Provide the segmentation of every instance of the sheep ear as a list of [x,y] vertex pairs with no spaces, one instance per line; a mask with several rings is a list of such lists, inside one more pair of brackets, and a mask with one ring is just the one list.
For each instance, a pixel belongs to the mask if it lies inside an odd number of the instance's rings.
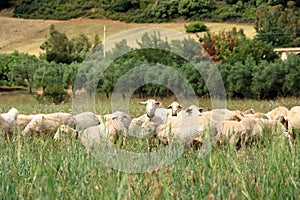
[[177,108],[182,109],[182,106],[180,105],[177,106],[179,107]]
[[199,107],[198,109],[200,113],[205,112],[205,108],[203,107]]
[[186,111],[187,113],[191,113],[192,109],[191,108],[187,108]]
[[155,102],[156,106],[161,106],[163,104],[159,101],[157,101]]
[[139,104],[146,105],[148,103],[146,102],[139,102]]
[[167,108],[169,109],[173,107],[171,106],[170,104]]

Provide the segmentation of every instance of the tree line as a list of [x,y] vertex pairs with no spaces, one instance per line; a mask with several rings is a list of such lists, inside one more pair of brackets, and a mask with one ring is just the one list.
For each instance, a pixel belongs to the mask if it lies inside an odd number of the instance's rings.
[[256,17],[256,12],[260,12],[263,14],[265,8],[269,8],[273,6],[281,5],[287,9],[291,9],[297,12],[299,17],[299,9],[300,5],[299,1],[265,0],[224,0],[220,1],[212,0],[199,0],[195,1],[187,0],[183,0],[179,1],[175,0],[100,0],[96,1],[89,0],[22,0],[18,1],[14,11],[14,17],[31,18],[56,19],[61,19],[63,20],[80,17],[97,18],[105,18],[119,20],[129,22],[145,23],[146,22],[162,22],[173,21],[177,19],[194,20],[206,20],[223,22],[224,21],[247,22],[254,22]]
[[[70,39],[64,34],[57,31],[53,25],[49,30],[50,36],[41,46],[45,53],[38,57],[15,51],[10,54],[0,54],[0,86],[26,86],[31,93],[33,88],[42,88],[47,95],[56,103],[63,101],[65,96],[64,89],[70,88],[74,91],[83,88],[89,92],[95,91],[105,93],[108,98],[125,74],[127,81],[125,85],[120,84],[120,88],[123,93],[129,92],[129,87],[139,83],[140,87],[136,88],[134,95],[141,97],[151,96],[160,97],[167,97],[175,93],[169,88],[177,88],[188,98],[190,90],[182,83],[186,79],[197,96],[205,96],[210,93],[208,85],[224,84],[227,97],[270,99],[280,96],[299,96],[298,80],[300,76],[300,71],[298,67],[300,63],[300,58],[295,55],[290,55],[287,60],[282,61],[274,52],[271,44],[263,41],[258,37],[254,39],[247,39],[242,30],[223,31],[218,34],[206,33],[205,37],[199,38],[200,42],[193,39],[175,40],[169,41],[160,37],[160,33],[154,32],[150,34],[146,33],[137,41],[139,48],[130,47],[125,39],[115,44],[114,48],[107,53],[104,60],[103,53],[103,47],[97,35],[92,41],[84,35]],[[216,66],[222,77],[222,82],[215,72],[211,66]],[[140,66],[139,70],[130,72],[135,66]],[[168,70],[167,65],[179,73]],[[157,80],[159,83],[151,83],[151,80]],[[112,63],[104,70],[108,62]]]

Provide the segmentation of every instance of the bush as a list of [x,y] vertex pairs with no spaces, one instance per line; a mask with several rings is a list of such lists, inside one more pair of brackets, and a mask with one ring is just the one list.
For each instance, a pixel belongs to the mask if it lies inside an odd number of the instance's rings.
[[197,22],[193,22],[187,25],[185,25],[186,32],[189,33],[203,32],[208,30],[207,26],[204,23],[196,21]]
[[46,88],[42,96],[43,97],[39,97],[38,100],[42,101],[46,100],[45,101],[56,104],[59,104],[63,102],[67,102],[68,101],[70,96],[69,95],[64,89],[63,87],[59,86],[52,86],[47,88]]

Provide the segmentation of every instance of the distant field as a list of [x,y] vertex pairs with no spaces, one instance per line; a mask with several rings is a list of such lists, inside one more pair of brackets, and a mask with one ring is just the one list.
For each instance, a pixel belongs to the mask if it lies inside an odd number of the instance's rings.
[[[136,28],[145,27],[156,27],[169,29],[177,31],[181,33],[185,33],[183,22],[177,23],[146,24],[128,23],[102,19],[75,19],[66,21],[50,20],[40,20],[22,19],[6,17],[0,17],[0,53],[8,53],[17,50],[22,52],[26,52],[30,54],[39,55],[40,51],[40,45],[44,42],[51,24],[54,24],[57,30],[65,33],[69,38],[81,34],[85,34],[91,37],[98,33],[102,41],[103,37],[103,27],[105,24],[107,31],[107,39],[120,32]],[[211,32],[218,32],[224,30],[231,30],[234,26],[238,29],[243,28],[245,33],[249,38],[253,38],[255,34],[255,31],[252,24],[217,23],[205,22]],[[195,33],[190,36],[196,38]]]

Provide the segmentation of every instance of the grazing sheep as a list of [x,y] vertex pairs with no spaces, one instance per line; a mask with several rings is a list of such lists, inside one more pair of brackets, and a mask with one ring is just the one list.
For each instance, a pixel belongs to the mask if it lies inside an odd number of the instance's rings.
[[75,137],[77,136],[77,132],[76,130],[72,128],[67,125],[60,125],[57,130],[53,138],[53,139],[57,141],[57,140],[61,138],[61,136],[71,136]]
[[16,122],[19,111],[15,108],[11,108],[7,113],[0,114],[0,129],[2,133],[3,136],[5,136],[10,133],[13,133],[16,129]]
[[85,112],[78,114],[73,116],[73,117],[75,121],[75,126],[77,131],[81,131],[89,127],[99,125],[100,123],[100,122],[97,116],[92,112]]
[[25,128],[22,132],[22,135],[25,136],[29,134],[30,133],[34,135],[51,134],[55,133],[60,125],[67,125],[71,127],[75,127],[75,121],[71,114],[65,113],[53,113],[51,114],[43,114],[35,116]]
[[16,122],[17,127],[18,131],[22,131],[30,122],[33,118],[40,115],[40,116],[43,114],[35,114],[37,115],[32,114],[28,115],[22,114],[18,114]]
[[165,124],[158,124],[154,122],[147,122],[143,123],[143,128],[145,132],[149,132],[148,136],[149,135],[154,135],[165,145],[175,138],[179,139],[179,141],[186,145],[187,144],[191,144],[192,142],[199,143],[203,143],[204,139],[203,136],[203,132],[208,129],[213,126],[212,125],[211,120],[203,117],[195,116],[188,116],[190,117],[179,118],[172,120],[169,121]]
[[245,134],[242,138],[242,142],[245,146],[249,139],[254,139],[258,141],[261,140],[264,133],[265,132],[271,133],[271,135],[275,135],[277,133],[282,133],[283,135],[287,135],[285,134],[286,130],[285,128],[279,121],[275,120],[263,119],[251,118],[243,118],[240,123],[246,128],[246,130]]
[[251,114],[255,114],[256,113],[254,109],[252,108],[250,109],[249,109],[243,112],[244,115]]
[[144,122],[149,121],[149,117],[148,119],[147,114],[144,114],[139,117],[135,118],[132,119],[128,129],[128,134],[132,136],[139,137],[145,137],[145,135],[143,135],[142,128],[143,123],[146,123]]
[[268,119],[267,115],[263,113],[257,112],[258,113],[250,114],[244,114],[244,117],[247,118],[255,118]]
[[243,124],[237,121],[223,121],[219,123],[218,123],[216,127],[217,133],[217,142],[220,144],[224,143],[224,141],[229,141],[229,145],[232,147],[236,147],[237,143],[246,132],[246,129]]
[[289,110],[286,107],[280,106],[278,107],[267,113],[266,112],[266,117],[267,115],[268,119],[275,120],[279,120],[287,129],[288,127],[288,114]]
[[300,106],[296,106],[292,107],[289,111],[287,116],[288,122],[288,130],[289,134],[295,136],[294,131],[294,130],[298,130],[299,132],[300,128]]
[[226,121],[233,120],[240,121],[244,118],[244,114],[240,111],[230,111],[226,109],[222,110],[218,109],[214,110],[200,113],[199,117],[200,116],[207,117],[207,118],[212,119],[219,122],[222,121]]
[[[116,143],[118,138],[119,138],[121,132],[126,133],[128,129],[130,121],[130,118],[126,113],[118,111],[111,114],[105,115],[105,123],[95,126],[90,127],[84,130],[79,136],[80,139],[82,144],[86,147],[88,152],[90,152],[94,147],[95,143],[102,139],[107,139],[113,143]],[[123,145],[125,143],[126,135],[124,135],[123,141]]]

